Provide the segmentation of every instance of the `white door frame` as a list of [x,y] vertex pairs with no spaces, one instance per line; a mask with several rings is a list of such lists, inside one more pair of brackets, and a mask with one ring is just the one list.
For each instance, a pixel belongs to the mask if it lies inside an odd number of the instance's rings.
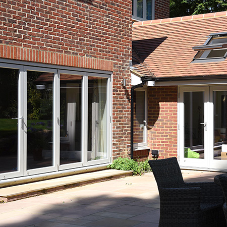
[[[186,168],[200,169],[220,171],[227,171],[227,160],[218,160],[213,158],[214,136],[214,116],[213,91],[227,91],[227,85],[217,85],[207,84],[209,85],[195,86],[179,86],[178,95],[178,158],[181,167]],[[204,127],[204,153],[205,155],[203,160],[199,159],[184,158],[184,98],[183,93],[192,91],[204,91],[204,121],[206,124],[206,131]]]
[[[53,135],[52,162],[52,166],[45,167],[41,168],[31,169],[27,170],[27,134],[25,130],[24,131],[24,176],[29,175],[40,174],[42,173],[56,171],[57,169],[58,163],[57,156],[55,151],[56,147],[55,148],[56,140],[56,134],[55,130],[58,126],[58,124],[56,106],[57,101],[55,95],[57,91],[56,90],[53,86],[53,117],[52,115],[53,123]],[[58,77],[57,70],[47,68],[24,66],[24,79],[26,83],[24,83],[23,97],[24,104],[25,102],[23,113],[25,125],[27,125],[27,75],[27,71],[31,71],[44,72],[53,73],[54,77],[53,85],[56,83],[56,81]]]
[[147,87],[145,88],[138,88],[133,92],[140,91],[144,92],[144,98],[145,96],[144,102],[145,106],[144,104],[145,109],[144,107],[145,116],[144,118],[143,135],[143,142],[139,143],[134,143],[133,145],[133,149],[135,150],[139,150],[148,149],[147,144],[147,124],[148,126],[147,121],[148,110],[147,91]]
[[19,65],[13,65],[5,63],[0,63],[0,67],[3,68],[17,69],[19,71],[18,80],[18,130],[17,134],[18,138],[17,159],[17,171],[13,172],[8,172],[0,174],[0,180],[4,179],[17,177],[22,176],[24,172],[23,165],[23,157],[24,155],[23,148],[24,150],[23,143],[24,138],[23,133],[23,123],[24,125],[23,118],[23,103],[24,105],[22,92],[24,89],[24,75],[23,66]]
[[[181,86],[183,87],[179,87],[178,102],[178,155],[179,153],[178,158],[180,162],[181,167],[198,169],[202,168],[203,169],[207,168],[209,162],[209,158],[207,154],[208,144],[208,128],[210,128],[208,121],[209,115],[208,117],[209,95],[209,87],[207,86]],[[204,123],[206,123],[206,127],[204,127],[204,159],[186,158],[184,156],[184,104],[184,92],[200,92],[198,91],[204,92]]]
[[[81,167],[84,159],[83,157],[84,151],[83,135],[84,135],[83,129],[84,115],[85,110],[84,109],[84,101],[83,103],[84,97],[84,93],[85,81],[83,81],[87,79],[83,78],[86,76],[79,75],[82,76],[82,88],[81,90],[82,94],[82,98],[81,103],[82,107],[81,122],[81,131],[82,129],[81,136],[81,162],[77,162],[65,164],[60,165],[60,125],[59,123],[58,127],[58,131],[59,129],[57,140],[56,142],[58,145],[56,152],[56,153],[58,157],[58,162],[59,170],[63,170]],[[74,71],[64,70],[58,70],[58,84],[56,88],[56,89],[58,92],[58,100],[59,100],[56,105],[57,105],[57,110],[59,122],[60,122],[60,81],[61,74],[67,74],[74,75],[78,75],[78,72]]]
[[[83,140],[84,145],[83,166],[87,166],[101,164],[109,163],[111,158],[111,143],[111,137],[112,139],[111,130],[112,126],[111,113],[112,101],[111,97],[112,97],[111,93],[112,89],[111,90],[112,86],[111,76],[107,75],[100,75],[91,73],[87,73],[87,74],[84,79],[85,79],[85,83],[86,87],[84,90],[84,96],[83,94],[84,100],[84,109],[83,113],[84,117],[85,118],[83,131],[84,135],[84,142]],[[87,157],[88,149],[87,143],[88,143],[88,94],[88,78],[89,76],[106,78],[107,80],[107,90],[106,95],[107,115],[107,129],[106,127],[107,133],[107,157],[102,159],[88,161]]]
[[210,169],[220,170],[225,171],[227,171],[227,160],[218,160],[213,158],[213,154],[214,140],[214,103],[213,105],[214,101],[213,92],[216,91],[227,91],[227,86],[223,86],[223,85],[221,86],[210,86],[210,103],[211,103],[210,107],[210,111],[209,111],[211,115],[210,117],[211,127],[209,138],[209,143],[210,151],[209,151],[211,155],[210,156],[210,164],[209,162]]

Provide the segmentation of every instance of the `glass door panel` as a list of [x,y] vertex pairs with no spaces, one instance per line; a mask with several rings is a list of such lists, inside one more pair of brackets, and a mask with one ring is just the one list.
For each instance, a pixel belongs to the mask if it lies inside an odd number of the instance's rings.
[[82,105],[82,101],[81,103],[82,97],[82,76],[66,74],[61,74],[60,77],[60,164],[67,164],[81,162],[82,160],[81,137],[82,133],[81,132],[82,115],[81,117]]
[[199,91],[197,92],[184,92],[184,158],[191,158],[204,159],[204,127],[206,127],[205,123],[204,122],[204,92]]
[[18,121],[23,120],[21,119],[18,120],[18,79],[19,71],[15,69],[0,68],[0,173],[5,173],[18,171]]
[[108,78],[93,77],[89,76],[88,79],[88,142],[87,161],[89,161],[108,158],[107,157],[107,102],[107,84]]
[[227,91],[213,91],[213,95],[214,115],[214,127],[213,132],[214,138],[213,155],[213,159],[218,160],[227,160],[227,129],[226,131],[227,125]]
[[27,169],[35,169],[45,167],[53,166],[53,86],[54,74],[52,73],[33,71],[28,71],[27,74]]

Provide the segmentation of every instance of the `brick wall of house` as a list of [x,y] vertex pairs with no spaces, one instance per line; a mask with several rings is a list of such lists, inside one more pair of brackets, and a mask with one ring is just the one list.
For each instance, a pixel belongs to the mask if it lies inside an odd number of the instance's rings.
[[170,157],[177,156],[177,93],[178,89],[175,85],[170,87],[148,87],[148,124],[149,128],[148,133],[148,145],[152,151],[152,149],[159,150],[159,154],[160,154],[159,158],[166,158]]
[[[37,0],[33,1],[23,0],[2,0],[0,3],[0,58],[4,58],[27,61],[60,65],[79,67],[94,69],[113,71],[113,147],[114,157],[121,155],[126,155],[130,148],[130,81],[131,75],[129,69],[129,62],[131,59],[131,34],[132,28],[131,13],[132,9],[131,0],[67,0],[63,1],[59,0]],[[125,89],[121,84],[124,77],[127,83]]]
[[169,18],[169,10],[170,0],[155,0],[155,19],[158,19]]

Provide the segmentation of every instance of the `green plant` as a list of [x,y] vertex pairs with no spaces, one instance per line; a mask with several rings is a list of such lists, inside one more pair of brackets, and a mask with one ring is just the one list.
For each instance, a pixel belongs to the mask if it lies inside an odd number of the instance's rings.
[[150,171],[151,169],[149,165],[148,160],[142,161],[136,161],[130,158],[124,158],[120,157],[116,159],[115,159],[112,164],[108,166],[108,168],[120,170],[132,170],[134,175],[143,175],[141,174],[147,171]]

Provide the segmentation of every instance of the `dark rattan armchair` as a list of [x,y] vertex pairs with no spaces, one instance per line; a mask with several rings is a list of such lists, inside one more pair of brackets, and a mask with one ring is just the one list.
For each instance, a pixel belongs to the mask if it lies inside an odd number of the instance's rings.
[[213,182],[186,183],[184,182],[180,168],[176,158],[167,158],[169,159],[155,160],[150,160],[149,163],[151,167],[158,186],[160,199],[160,214],[159,227],[226,227],[225,218],[223,213],[222,206],[224,201],[221,189],[218,185]]
[[227,174],[222,174],[220,175],[215,176],[215,183],[216,183],[221,186],[225,200],[224,204],[223,205],[223,209],[226,221],[227,224],[227,203],[226,205],[227,201]]

